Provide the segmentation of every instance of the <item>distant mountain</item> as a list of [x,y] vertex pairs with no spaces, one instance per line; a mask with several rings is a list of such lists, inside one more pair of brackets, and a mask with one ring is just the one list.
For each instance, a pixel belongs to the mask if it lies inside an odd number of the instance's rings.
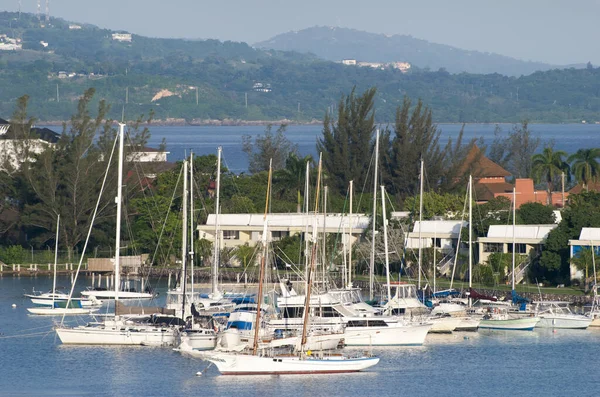
[[268,40],[257,43],[253,47],[308,53],[312,53],[324,59],[332,61],[340,61],[344,59],[353,59],[366,62],[408,62],[419,68],[428,68],[433,71],[443,68],[452,73],[466,72],[480,74],[498,73],[509,76],[528,75],[536,71],[544,71],[560,67],[538,62],[528,62],[505,56],[492,53],[465,50],[446,45],[433,43],[405,35],[387,35],[370,33],[353,29],[333,27],[312,27],[307,29],[280,34]]

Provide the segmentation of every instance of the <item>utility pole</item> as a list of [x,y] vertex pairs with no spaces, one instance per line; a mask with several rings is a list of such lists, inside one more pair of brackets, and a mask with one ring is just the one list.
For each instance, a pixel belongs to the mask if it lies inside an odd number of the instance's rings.
[[49,21],[49,0],[46,0],[45,7],[45,21],[48,25]]
[[248,106],[248,100],[247,91],[245,94],[245,107],[247,110]]
[[197,85],[195,88],[196,94],[196,104],[198,107],[199,102],[198,89]]
[[60,102],[59,95],[59,87],[57,83],[56,86],[56,99],[58,104]]
[[128,104],[128,87],[126,87],[126,94],[125,103]]

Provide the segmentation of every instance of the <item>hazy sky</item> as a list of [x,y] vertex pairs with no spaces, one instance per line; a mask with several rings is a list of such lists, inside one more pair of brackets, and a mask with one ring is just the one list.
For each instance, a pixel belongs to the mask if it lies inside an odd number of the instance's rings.
[[[488,51],[523,59],[558,64],[591,62],[600,66],[600,52],[597,41],[600,36],[600,0],[408,0],[172,0],[50,0],[50,15],[73,21],[91,23],[102,27],[156,37],[209,38],[240,41],[251,43],[267,39],[279,33],[320,25],[347,27],[378,33],[411,35],[418,38],[471,50]],[[0,9],[14,11],[18,9],[19,0],[0,0]],[[22,11],[35,12],[37,0],[21,0]],[[41,0],[43,14],[46,0]]]

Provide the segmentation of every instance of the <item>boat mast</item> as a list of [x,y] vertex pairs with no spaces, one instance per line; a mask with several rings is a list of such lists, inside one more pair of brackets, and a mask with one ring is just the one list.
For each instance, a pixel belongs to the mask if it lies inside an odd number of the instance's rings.
[[353,233],[353,179],[350,182],[350,197],[349,204],[350,208],[349,212],[350,228],[349,236],[348,269],[348,287],[352,289],[352,249],[353,241],[352,237]]
[[305,192],[304,203],[305,225],[305,230],[304,237],[305,247],[304,251],[305,255],[305,280],[307,277],[308,267],[309,263],[308,261],[309,259],[307,254],[309,245],[308,236],[308,228],[309,200],[309,182],[310,162],[307,161],[306,165],[305,182]]
[[263,298],[263,289],[267,252],[267,245],[268,241],[267,236],[268,231],[267,218],[268,211],[272,176],[272,160],[271,158],[269,167],[268,182],[265,204],[265,208],[263,220],[263,231],[262,235],[263,253],[261,259],[259,279],[259,286],[257,300],[257,310],[256,314],[253,351],[253,355],[257,355],[260,322],[261,310],[261,305]]
[[318,169],[317,182],[315,194],[315,205],[312,238],[313,243],[311,251],[311,263],[307,275],[306,292],[303,316],[303,322],[301,344],[301,351],[303,351],[307,341],[308,322],[310,315],[310,303],[312,284],[312,275],[315,270],[316,263],[317,245],[318,240],[317,235],[317,219],[320,187],[322,166],[322,155],[320,155]]
[[183,202],[182,217],[182,249],[181,253],[182,267],[182,279],[181,279],[183,299],[182,300],[182,319],[185,319],[186,311],[186,292],[187,276],[186,272],[187,246],[187,227],[188,183],[188,164],[187,160],[184,160],[183,165],[183,189],[182,198]]
[[[55,296],[56,287],[57,265],[58,248],[59,230],[60,218],[60,214],[58,214],[57,217],[57,225],[55,243],[54,267],[53,278],[52,299],[52,308],[54,308]],[[68,303],[67,306],[68,308]]]
[[122,197],[123,173],[124,132],[125,124],[123,123],[119,123],[119,151],[118,160],[117,193],[116,201],[117,205],[116,212],[116,226],[115,249],[115,305],[115,318],[117,315],[117,311],[120,283],[120,249],[121,227]]
[[[468,243],[469,251],[469,288],[472,288],[472,248],[472,175],[469,175],[469,233],[469,245]],[[469,294],[468,305],[470,308],[472,305],[472,300]],[[459,241],[457,247],[461,244]]]
[[517,188],[513,187],[513,214],[512,237],[512,291],[515,291],[515,262],[516,250],[515,252],[516,244],[515,228],[516,222],[516,189]]
[[369,288],[369,292],[370,300],[373,300],[374,296],[374,281],[375,259],[375,245],[376,223],[376,210],[377,192],[378,170],[379,142],[379,129],[376,129],[375,155],[374,176],[373,199],[372,232],[372,239],[370,261]]
[[422,225],[423,203],[423,186],[424,162],[421,157],[420,166],[420,183],[419,206],[419,234],[418,257],[418,290],[421,290],[421,280],[422,258]]
[[385,187],[381,184],[381,192],[382,210],[383,224],[384,244],[385,262],[386,270],[387,292],[387,298],[388,302],[391,301],[391,292],[390,277],[389,260],[388,243],[387,226],[387,222],[385,200]]
[[322,269],[323,273],[321,282],[323,283],[322,288],[324,293],[326,289],[325,287],[326,279],[326,268],[327,264],[326,255],[326,233],[327,211],[327,199],[328,187],[324,185],[323,204],[323,219],[322,242]]
[[216,190],[215,215],[215,238],[214,253],[211,284],[212,286],[212,294],[218,294],[218,274],[219,258],[220,250],[219,221],[220,191],[221,157],[222,147],[218,147],[217,171]]
[[189,193],[190,215],[190,238],[189,242],[190,270],[191,286],[190,295],[193,304],[194,294],[194,230],[194,202],[193,189],[194,185],[193,172],[193,152],[191,152],[190,155],[189,165],[190,179]]

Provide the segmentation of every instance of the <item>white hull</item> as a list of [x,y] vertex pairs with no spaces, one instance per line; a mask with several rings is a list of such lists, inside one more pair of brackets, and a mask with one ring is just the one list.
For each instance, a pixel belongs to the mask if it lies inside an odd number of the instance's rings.
[[93,313],[99,310],[98,308],[94,309],[84,308],[61,308],[43,307],[38,308],[29,308],[27,309],[29,313],[37,315],[84,315]]
[[478,328],[480,324],[481,320],[481,318],[473,317],[460,317],[461,321],[456,329],[456,331],[476,331]]
[[479,325],[480,330],[481,329],[512,330],[532,330],[540,320],[538,317],[526,317],[524,318],[493,319],[482,319]]
[[405,325],[401,323],[389,323],[388,326],[374,327],[346,327],[344,331],[344,341],[347,346],[418,346],[423,344],[428,333],[432,325],[431,323],[410,325]]
[[364,357],[352,359],[341,356],[335,356],[320,358],[307,357],[302,359],[297,356],[284,356],[264,357],[227,353],[207,353],[202,358],[213,363],[223,375],[266,375],[277,374],[281,375],[286,374],[323,374],[357,372],[375,365],[379,362],[379,358],[371,357]]
[[57,334],[63,344],[90,345],[150,345],[173,346],[175,342],[175,329],[163,328],[149,326],[145,327],[135,326],[136,327],[112,326],[97,325],[99,326],[80,326],[72,328],[66,328],[60,327],[56,329]]
[[216,348],[217,342],[217,336],[214,332],[210,331],[204,332],[200,330],[196,332],[182,332],[180,335],[180,340],[178,345],[178,349],[183,350],[199,350],[197,351],[212,350]]
[[433,324],[429,332],[434,333],[450,333],[460,326],[462,319],[457,317],[444,317],[438,318],[432,317],[426,320]]
[[[94,290],[81,291],[81,295],[87,297],[94,297],[98,299],[115,299],[116,294],[114,290],[102,290],[98,291]],[[149,293],[141,292],[119,291],[118,294],[119,300],[136,299],[152,299],[153,295]]]
[[540,315],[540,320],[535,327],[544,328],[574,329],[585,329],[589,327],[592,322],[592,319],[588,317],[577,315],[562,315],[559,314],[555,315]]

